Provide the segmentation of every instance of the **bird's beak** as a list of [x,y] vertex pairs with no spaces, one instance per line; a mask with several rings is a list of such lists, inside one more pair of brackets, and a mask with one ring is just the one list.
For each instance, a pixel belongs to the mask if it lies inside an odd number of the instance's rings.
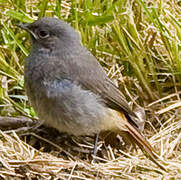
[[28,32],[36,39],[37,39],[37,37],[35,33],[31,30],[30,26],[31,24],[24,23],[20,23],[16,25],[22,29],[26,30]]
[[25,23],[23,24],[24,23],[15,24],[17,25],[17,26],[29,32],[30,31],[29,26],[30,25]]

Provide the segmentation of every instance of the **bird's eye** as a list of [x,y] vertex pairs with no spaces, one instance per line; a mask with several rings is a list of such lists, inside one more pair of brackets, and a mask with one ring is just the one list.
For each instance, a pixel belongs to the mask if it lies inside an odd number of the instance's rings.
[[49,37],[49,32],[44,30],[40,30],[38,33],[39,38],[43,38],[41,39]]

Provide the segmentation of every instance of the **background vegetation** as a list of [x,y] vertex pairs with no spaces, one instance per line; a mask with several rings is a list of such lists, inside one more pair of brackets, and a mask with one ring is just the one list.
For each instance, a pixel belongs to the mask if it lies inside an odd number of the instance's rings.
[[[0,175],[2,178],[15,177],[20,179],[24,177],[42,179],[50,178],[71,179],[102,179],[118,178],[127,179],[181,179],[181,102],[180,98],[181,90],[181,1],[177,0],[89,0],[72,1],[56,0],[47,1],[27,0],[0,0],[0,18],[1,20],[0,31],[0,112],[1,116],[27,116],[33,118],[37,116],[30,106],[24,91],[24,82],[23,71],[24,59],[28,54],[31,46],[28,34],[14,25],[20,22],[25,23],[30,23],[39,18],[45,16],[53,16],[64,20],[73,26],[77,32],[79,32],[82,39],[82,43],[94,54],[105,69],[108,75],[119,87],[125,95],[133,108],[146,113],[146,120],[144,134],[150,142],[159,153],[164,162],[168,172],[164,172],[156,167],[151,161],[146,158],[140,150],[136,151],[126,145],[124,149],[105,146],[100,142],[101,151],[105,150],[105,155],[101,156],[100,161],[92,164],[90,158],[87,157],[90,152],[79,152],[79,156],[72,158],[72,152],[66,149],[66,154],[60,156],[62,146],[52,145],[52,141],[49,141],[49,154],[43,147],[36,150],[32,147],[35,143],[28,145],[27,135],[20,138],[14,130],[9,134],[1,131],[0,146],[0,160],[2,165],[0,168]],[[90,139],[85,138],[83,143],[77,143],[80,139],[73,138],[74,143],[81,149],[91,149],[93,146]],[[56,146],[56,149],[51,149],[51,146]]]

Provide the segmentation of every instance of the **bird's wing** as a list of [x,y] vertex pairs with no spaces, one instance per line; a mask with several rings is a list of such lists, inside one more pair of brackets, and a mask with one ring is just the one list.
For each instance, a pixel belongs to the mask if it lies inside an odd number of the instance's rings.
[[71,75],[73,79],[76,79],[79,84],[85,88],[99,95],[103,98],[104,102],[107,106],[111,108],[119,111],[123,111],[128,119],[133,124],[137,127],[138,127],[137,123],[130,117],[132,116],[136,117],[135,113],[132,110],[129,106],[127,101],[126,101],[125,97],[121,92],[113,83],[107,76],[105,72],[93,55],[86,51],[87,54],[81,55],[78,57],[80,61],[73,60],[74,63],[72,64],[71,69]]

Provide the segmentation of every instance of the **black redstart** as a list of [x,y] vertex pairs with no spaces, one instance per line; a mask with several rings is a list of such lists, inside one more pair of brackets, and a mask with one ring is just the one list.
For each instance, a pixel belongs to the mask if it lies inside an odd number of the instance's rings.
[[127,131],[135,140],[139,146],[143,147],[157,165],[162,166],[155,160],[157,156],[154,150],[150,144],[139,131],[139,128],[135,119],[136,116],[129,106],[124,96],[108,77],[102,67],[91,53],[81,45],[79,36],[74,30],[73,28],[63,21],[55,18],[44,17],[31,24],[21,24],[20,27],[26,30],[31,34],[33,46],[25,65],[25,81],[27,94],[32,105],[36,111],[40,119],[44,120],[45,124],[55,128],[61,132],[65,132],[69,134],[77,135],[91,135],[96,134],[102,131],[112,131],[116,132],[123,131]]

